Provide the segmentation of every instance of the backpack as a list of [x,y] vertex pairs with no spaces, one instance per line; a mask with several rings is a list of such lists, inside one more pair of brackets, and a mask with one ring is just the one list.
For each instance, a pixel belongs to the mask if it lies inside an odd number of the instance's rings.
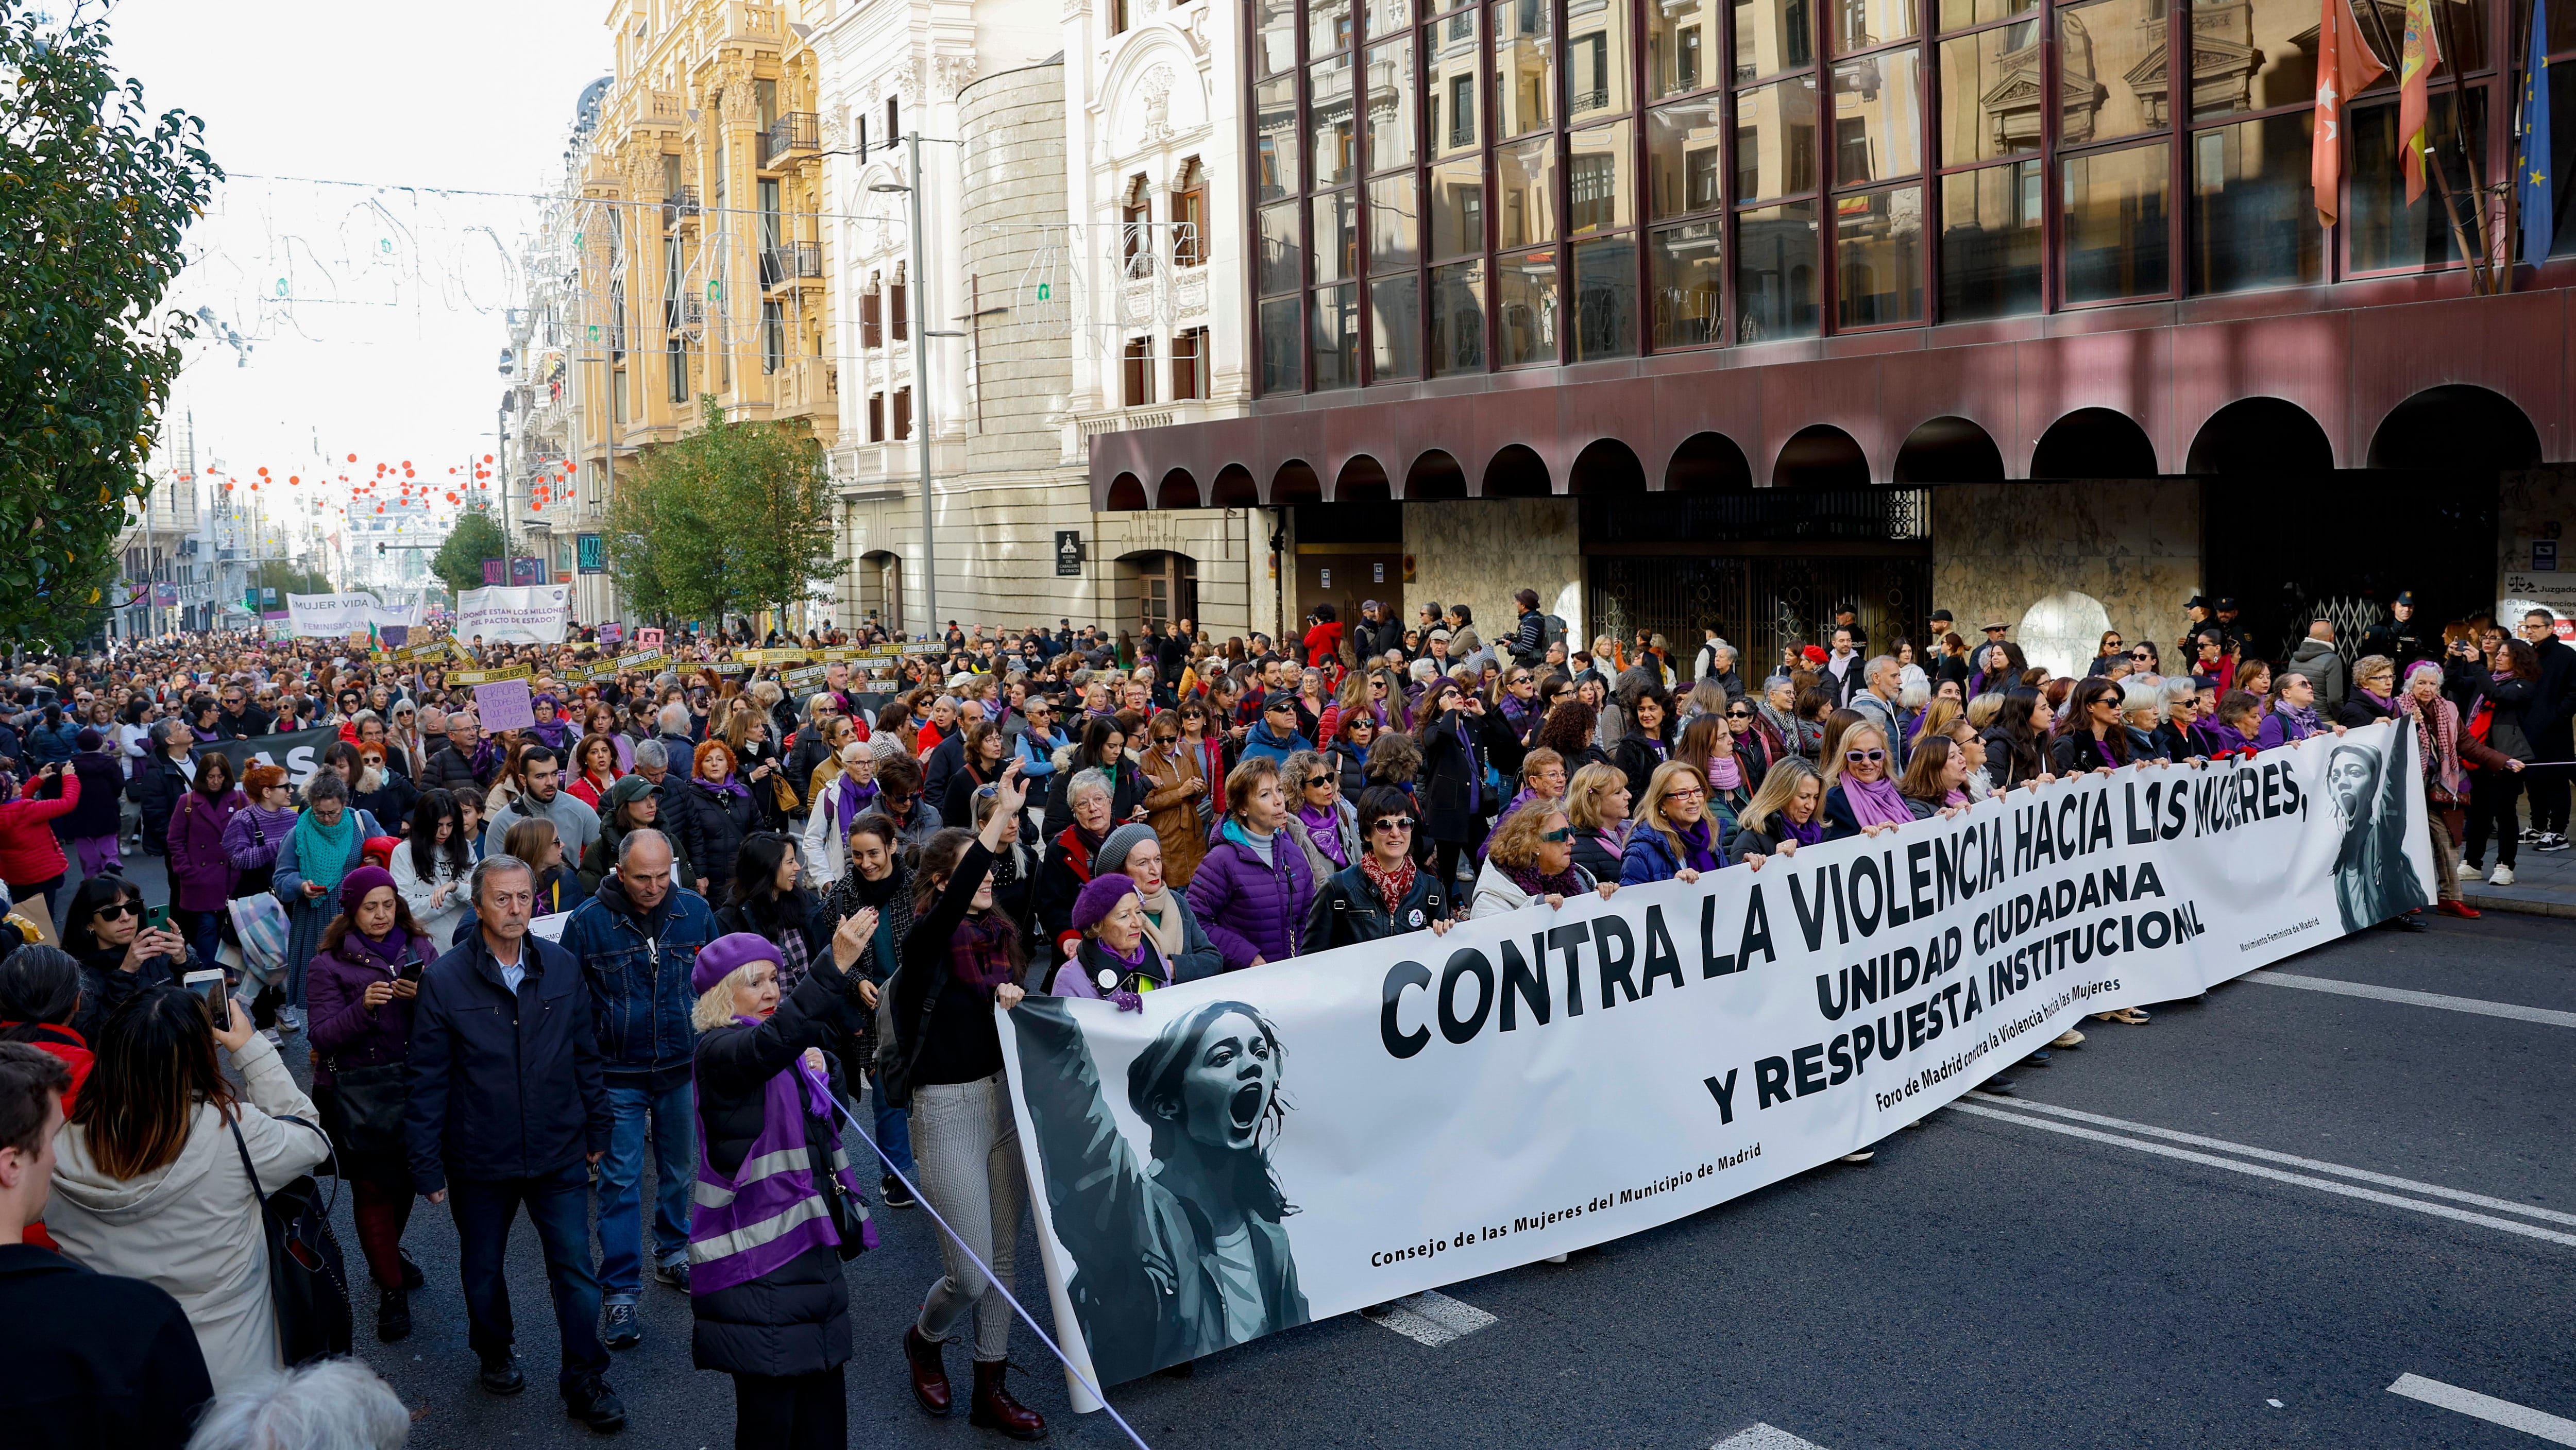
[[1568,632],[1567,622],[1560,616],[1552,613],[1542,614],[1543,628],[1540,644],[1542,656],[1548,647],[1566,642]]

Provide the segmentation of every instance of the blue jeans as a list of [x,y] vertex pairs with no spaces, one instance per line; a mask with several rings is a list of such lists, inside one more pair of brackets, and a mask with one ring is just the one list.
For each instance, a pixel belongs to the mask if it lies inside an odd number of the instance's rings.
[[605,1374],[610,1358],[599,1337],[600,1286],[591,1272],[587,1250],[588,1186],[585,1166],[577,1160],[559,1173],[540,1179],[492,1180],[450,1179],[449,1200],[458,1231],[460,1275],[469,1318],[469,1345],[486,1362],[508,1353],[515,1337],[504,1267],[507,1239],[516,1211],[523,1205],[540,1240],[561,1346],[560,1388],[569,1390],[585,1379]]
[[611,1080],[607,1088],[613,1115],[610,1146],[598,1166],[599,1279],[605,1304],[634,1303],[641,1292],[643,1247],[640,1191],[649,1119],[656,1181],[654,1226],[656,1265],[685,1263],[697,1162],[693,1087],[687,1080],[656,1096],[642,1082]]
[[880,1080],[873,1087],[874,1136],[894,1171],[917,1184],[918,1176],[910,1145],[910,1118],[907,1110],[889,1105]]

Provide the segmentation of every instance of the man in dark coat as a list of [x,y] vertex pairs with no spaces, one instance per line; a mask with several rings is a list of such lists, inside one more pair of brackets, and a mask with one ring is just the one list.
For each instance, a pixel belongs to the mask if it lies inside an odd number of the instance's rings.
[[0,1361],[10,1368],[0,1379],[0,1422],[9,1426],[11,1444],[86,1450],[180,1450],[213,1390],[193,1326],[170,1293],[142,1280],[100,1275],[46,1248],[24,1242],[27,1226],[42,1217],[53,1173],[55,1137],[66,1119],[61,1100],[73,1083],[64,1063],[30,1044],[0,1042]]
[[[2524,730],[2533,747],[2535,763],[2576,760],[2576,738],[2571,738],[2571,712],[2576,712],[2576,650],[2556,637],[2554,616],[2548,609],[2532,608],[2521,623],[2521,636],[2535,648],[2542,674],[2524,716]],[[2533,849],[2548,852],[2569,850],[2570,789],[2565,771],[2543,770],[2530,773],[2531,825],[2537,835]]]
[[249,738],[269,733],[274,727],[275,716],[251,700],[246,683],[235,681],[224,686],[215,725],[217,738],[227,740]]
[[405,1127],[415,1186],[434,1204],[454,1199],[460,1274],[482,1386],[494,1394],[515,1394],[526,1386],[512,1350],[515,1331],[503,1277],[509,1227],[523,1207],[540,1238],[561,1344],[559,1388],[569,1415],[603,1432],[624,1426],[625,1409],[605,1378],[610,1356],[598,1333],[602,1293],[592,1265],[589,1169],[610,1146],[612,1124],[589,992],[573,954],[526,931],[535,891],[529,863],[504,855],[488,855],[471,876],[476,934],[426,969],[416,997]]
[[166,856],[169,820],[193,782],[195,756],[193,731],[183,720],[172,718],[153,726],[154,751],[139,763],[135,776],[126,784],[126,794],[139,806],[142,847],[148,855]]
[[2361,656],[2382,655],[2393,661],[2398,679],[2402,680],[2410,664],[2418,660],[2439,660],[2441,653],[2441,632],[2423,626],[2416,618],[2417,610],[2410,590],[2398,594],[2391,604],[2391,617],[2365,633],[2359,652]]

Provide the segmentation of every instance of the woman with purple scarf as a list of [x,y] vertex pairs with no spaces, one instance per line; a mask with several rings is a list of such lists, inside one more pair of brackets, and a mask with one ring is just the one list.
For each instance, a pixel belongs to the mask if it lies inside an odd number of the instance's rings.
[[572,725],[559,716],[560,702],[551,692],[533,696],[532,709],[535,723],[530,732],[536,739],[561,755],[569,746],[573,737]]
[[1634,809],[1635,820],[1621,864],[1620,885],[1639,885],[1674,879],[1690,882],[1727,865],[1724,842],[1708,809],[1707,780],[1700,768],[1686,761],[1668,761],[1654,769]]
[[1739,817],[1739,828],[1729,845],[1735,858],[1750,862],[1775,854],[1792,856],[1799,847],[1816,845],[1824,839],[1823,781],[1816,767],[1794,754],[1773,762],[1762,783]]
[[1912,822],[1916,817],[1890,771],[1892,753],[1879,726],[1865,721],[1848,729],[1824,767],[1825,795],[1824,804],[1825,840],[1832,841],[1856,835],[1873,836],[1881,831]]
[[690,981],[699,995],[691,1021],[700,1034],[693,1060],[700,1151],[689,1250],[694,1364],[734,1376],[737,1402],[736,1446],[843,1446],[847,1437],[844,1367],[851,1354],[848,1292],[841,1263],[877,1243],[834,1111],[847,1089],[829,1049],[845,1041],[867,1015],[842,968],[857,961],[877,914],[865,908],[838,925],[828,959],[818,960],[782,1002],[777,946],[752,932],[725,934],[698,950]]

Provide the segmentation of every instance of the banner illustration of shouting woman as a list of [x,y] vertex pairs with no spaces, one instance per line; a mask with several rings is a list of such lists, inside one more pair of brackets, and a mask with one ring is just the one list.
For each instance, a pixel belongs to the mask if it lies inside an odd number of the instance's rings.
[[1126,1105],[1148,1130],[1142,1154],[1111,1109],[1088,1044],[1062,999],[1030,997],[1007,1015],[1016,1037],[1024,1103],[1048,1162],[1081,1166],[1048,1179],[1048,1204],[1057,1237],[1073,1260],[1065,1289],[1102,1382],[1115,1384],[1310,1320],[1283,1219],[1293,1214],[1270,1160],[1290,1107],[1282,1092],[1285,1057],[1274,1026],[1255,1008],[1239,1001],[1213,1000],[1176,1017],[1126,1066]]

